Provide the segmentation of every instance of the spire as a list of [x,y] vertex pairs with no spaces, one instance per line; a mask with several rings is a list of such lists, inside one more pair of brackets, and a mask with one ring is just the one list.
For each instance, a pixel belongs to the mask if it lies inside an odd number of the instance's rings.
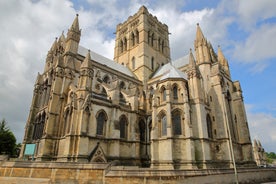
[[229,71],[229,67],[228,62],[223,53],[219,45],[218,48],[218,62],[220,63],[227,74],[230,75]]
[[225,59],[226,61],[224,54],[223,54],[221,49],[219,44],[218,46],[218,59],[219,63],[223,66],[225,65]]
[[54,52],[55,48],[56,50],[57,44],[57,40],[58,38],[56,36],[55,40],[52,45],[50,51]]
[[38,85],[42,83],[43,79],[42,80],[42,75],[38,72],[35,84]]
[[76,54],[78,50],[79,40],[80,42],[81,30],[79,28],[78,14],[77,14],[70,28],[67,33],[66,43],[65,52],[65,53],[70,52]]
[[206,41],[206,40],[199,25],[199,23],[197,23],[196,39],[195,41],[197,42]]
[[189,58],[189,64],[191,67],[195,67],[195,61],[192,51],[191,47],[190,49]]
[[59,38],[58,41],[58,43],[62,43],[63,42],[64,43],[66,39],[65,40],[64,31],[62,31],[62,33]]
[[91,59],[90,50],[88,50],[87,54],[84,60],[81,65],[81,68],[92,68],[92,63]]
[[76,32],[80,31],[79,26],[78,14],[76,14],[76,16],[71,26],[70,30],[76,31]]
[[209,41],[208,43],[208,47],[210,51],[211,59],[213,63],[217,62],[217,56],[215,52],[211,43]]
[[198,64],[210,64],[212,60],[209,47],[206,38],[204,36],[200,27],[198,23],[197,25],[196,38],[195,37],[194,45],[196,56],[196,60]]

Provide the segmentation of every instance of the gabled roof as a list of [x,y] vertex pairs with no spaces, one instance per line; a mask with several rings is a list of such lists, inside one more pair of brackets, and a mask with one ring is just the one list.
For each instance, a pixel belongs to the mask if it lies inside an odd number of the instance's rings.
[[168,64],[168,69],[163,75],[160,79],[161,80],[176,78],[181,78],[187,80],[187,74],[181,71],[175,67],[170,63],[168,63],[169,65]]
[[[120,72],[129,76],[132,77],[136,78],[136,76],[126,67],[114,61],[103,56],[92,51],[90,51],[91,59],[92,60],[103,65],[105,65],[110,68]],[[79,45],[78,50],[78,54],[79,54],[85,57],[87,55],[88,49],[84,48],[83,46]]]
[[[176,60],[166,64],[159,68],[156,72],[152,77],[153,78],[154,78],[162,75],[166,75],[168,79],[168,77],[173,78],[182,78],[187,79],[187,75],[183,72],[178,69],[180,68],[188,64],[189,64],[189,54],[187,55]],[[164,76],[160,79],[163,80],[164,78]]]

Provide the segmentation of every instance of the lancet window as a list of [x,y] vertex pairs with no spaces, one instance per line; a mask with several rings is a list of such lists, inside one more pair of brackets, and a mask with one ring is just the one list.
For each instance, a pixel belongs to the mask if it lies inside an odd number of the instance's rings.
[[173,87],[173,99],[177,100],[178,98],[178,87],[179,86],[175,85]]
[[140,140],[141,142],[145,142],[146,140],[146,129],[145,122],[142,120],[140,120],[139,123],[140,136]]
[[161,93],[162,101],[166,101],[166,88],[163,86],[161,89]]
[[34,124],[34,128],[33,139],[36,140],[41,139],[41,138],[43,134],[45,122],[45,118],[46,118],[45,112],[43,113],[41,114],[43,115],[39,115],[36,119]]
[[208,138],[213,138],[212,127],[212,122],[209,114],[207,114],[206,119],[207,124]]
[[179,110],[175,110],[172,114],[172,119],[173,131],[173,135],[180,135],[182,134],[181,119],[181,114]]
[[99,135],[104,135],[104,129],[107,119],[106,113],[104,111],[100,111],[102,112],[98,113],[97,120],[97,129],[96,134]]
[[127,138],[127,119],[125,115],[122,115],[119,120],[120,132],[120,138],[125,139]]
[[133,57],[132,60],[132,69],[135,69],[135,57]]

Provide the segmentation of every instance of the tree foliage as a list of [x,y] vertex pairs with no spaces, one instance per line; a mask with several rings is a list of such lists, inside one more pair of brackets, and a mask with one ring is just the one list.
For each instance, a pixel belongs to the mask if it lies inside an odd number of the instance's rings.
[[14,135],[8,127],[6,122],[4,118],[0,123],[0,154],[16,155],[16,139]]
[[266,158],[268,163],[273,163],[273,160],[276,160],[276,154],[273,152],[268,152],[270,153],[266,152]]

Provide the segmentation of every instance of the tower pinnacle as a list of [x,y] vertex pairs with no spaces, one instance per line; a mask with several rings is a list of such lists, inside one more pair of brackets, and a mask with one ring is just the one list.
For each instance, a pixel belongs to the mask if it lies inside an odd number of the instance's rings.
[[199,25],[199,23],[197,23],[196,39],[195,42],[197,42],[206,41],[206,40]]
[[220,63],[227,74],[230,75],[229,67],[228,62],[223,53],[219,45],[218,47],[218,62]]
[[80,41],[81,31],[79,28],[78,14],[77,14],[70,28],[67,33],[66,44],[65,53],[69,52],[73,53],[77,53],[79,41]]
[[196,66],[195,65],[195,61],[192,51],[191,47],[190,49],[189,58],[189,65],[192,67]]
[[81,63],[81,68],[92,68],[92,63],[91,58],[90,51],[89,49],[84,60],[82,64]]
[[71,26],[70,30],[79,31],[80,31],[79,27],[79,23],[78,16],[80,15],[76,14],[76,16]]

